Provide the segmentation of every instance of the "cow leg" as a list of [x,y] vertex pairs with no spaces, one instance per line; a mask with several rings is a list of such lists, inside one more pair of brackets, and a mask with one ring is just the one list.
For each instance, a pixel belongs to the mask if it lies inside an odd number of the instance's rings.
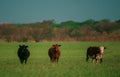
[[52,57],[51,62],[54,62],[54,59]]
[[96,61],[96,65],[98,63],[99,57],[100,56],[97,56],[95,57]]
[[52,62],[52,56],[48,56],[50,57],[50,61]]
[[92,62],[94,63],[96,59],[94,54],[93,56],[92,54],[91,59],[92,57]]
[[22,59],[20,59],[21,64],[23,64],[24,60]]
[[52,56],[51,61],[54,62],[55,60],[54,56]]
[[96,59],[96,65],[98,63],[98,59]]
[[27,63],[27,59],[25,59],[25,65]]
[[57,58],[57,63],[59,59],[60,58]]
[[92,62],[93,64],[95,60],[93,59],[95,58],[92,58]]
[[100,60],[100,63],[102,63],[103,59],[102,61],[102,57]]

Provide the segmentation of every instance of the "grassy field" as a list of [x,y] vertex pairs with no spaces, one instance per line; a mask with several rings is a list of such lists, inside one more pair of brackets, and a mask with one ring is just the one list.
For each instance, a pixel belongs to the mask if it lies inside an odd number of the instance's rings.
[[[43,43],[0,43],[0,77],[120,77],[120,42],[58,42],[57,43],[62,45],[60,48],[61,52],[59,63],[50,63],[48,55],[48,51],[49,47],[51,47],[52,44],[57,44],[55,43],[57,42],[45,42]],[[98,63],[99,64],[94,64],[90,61],[87,63],[86,64],[85,57],[86,59],[85,53],[86,55],[86,49],[90,46],[99,46],[101,45],[106,46],[107,48],[104,53],[103,58],[103,62],[102,64]],[[19,46],[18,45],[20,44],[25,44],[29,46],[28,50],[29,49],[31,54],[28,60],[28,63],[26,64],[21,65],[17,56],[17,51]]]

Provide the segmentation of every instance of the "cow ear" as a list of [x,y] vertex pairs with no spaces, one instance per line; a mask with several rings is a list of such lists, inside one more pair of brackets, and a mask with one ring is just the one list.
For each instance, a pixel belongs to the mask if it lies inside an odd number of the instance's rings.
[[19,47],[22,47],[20,44]]
[[54,45],[55,44],[51,45],[54,46]]
[[25,46],[25,48],[28,48],[28,46]]
[[61,46],[60,44],[59,47]]
[[106,47],[103,48],[106,49]]

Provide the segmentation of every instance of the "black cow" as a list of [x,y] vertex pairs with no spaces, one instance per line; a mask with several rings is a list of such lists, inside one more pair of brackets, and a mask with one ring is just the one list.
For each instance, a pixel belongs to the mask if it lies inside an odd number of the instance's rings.
[[60,52],[59,47],[62,45],[55,44],[54,46],[53,44],[51,48],[49,48],[48,53],[48,54],[50,58],[51,62],[53,62],[57,61],[58,62],[60,56]]
[[93,63],[95,58],[96,62],[97,64],[99,59],[101,63],[102,61],[102,57],[105,47],[101,46],[99,47],[89,47],[87,50],[86,56],[86,60],[87,62],[89,58],[92,58]]
[[30,53],[28,49],[27,50],[28,46],[24,45],[19,45],[19,48],[17,54],[20,60],[21,64],[25,63],[26,65],[29,55],[30,57]]

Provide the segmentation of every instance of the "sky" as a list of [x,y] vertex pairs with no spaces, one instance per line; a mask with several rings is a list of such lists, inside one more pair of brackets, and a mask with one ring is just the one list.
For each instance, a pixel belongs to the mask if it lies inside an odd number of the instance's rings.
[[120,19],[120,0],[0,0],[0,23],[8,22],[9,23],[26,23],[41,22],[45,20],[54,20],[55,22],[59,22],[70,21],[70,20],[74,21],[81,22],[85,21],[89,19],[98,20],[98,21],[104,19],[108,19],[112,21],[115,21]]

